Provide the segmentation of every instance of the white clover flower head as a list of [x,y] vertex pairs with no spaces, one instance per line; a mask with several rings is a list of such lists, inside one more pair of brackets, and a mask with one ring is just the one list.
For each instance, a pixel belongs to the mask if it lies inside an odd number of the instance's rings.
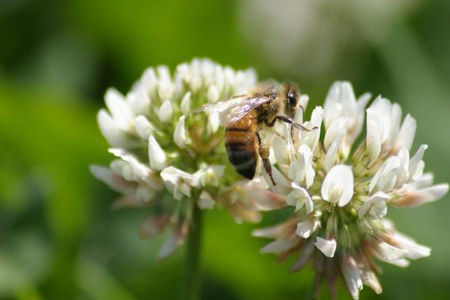
[[[318,127],[311,132],[294,130],[289,125],[273,139],[272,149],[274,158],[272,170],[276,185],[273,185],[267,174],[262,172],[271,190],[284,197],[286,206],[294,207],[292,215],[284,222],[274,227],[255,231],[254,236],[270,238],[275,240],[260,251],[267,253],[277,253],[281,261],[293,253],[299,256],[291,271],[300,271],[312,260],[317,276],[316,293],[322,279],[326,279],[333,298],[336,291],[336,280],[341,273],[353,298],[357,300],[364,283],[380,294],[382,289],[377,277],[378,268],[374,269],[373,258],[399,266],[407,266],[410,260],[430,256],[430,248],[418,244],[413,240],[396,231],[392,223],[385,218],[390,207],[414,207],[441,199],[448,191],[448,184],[433,185],[433,175],[424,171],[423,155],[428,146],[421,145],[413,156],[409,151],[413,143],[416,127],[416,120],[408,114],[403,121],[400,106],[386,99],[379,97],[366,109],[370,96],[366,94],[356,99],[351,83],[337,82],[332,85],[323,107],[316,107],[312,113],[311,120],[303,123],[306,128]],[[367,133],[359,145],[354,144],[362,132],[365,118]]]
[[[248,92],[257,82],[256,74],[252,69],[236,71],[229,67],[224,67],[208,59],[195,59],[177,66],[174,73],[164,66],[147,69],[127,94],[123,95],[114,88],[109,88],[105,95],[106,108],[99,111],[97,118],[100,129],[112,149],[108,151],[116,157],[109,167],[92,166],[91,171],[96,178],[103,181],[114,190],[123,195],[116,203],[115,207],[131,206],[149,208],[150,215],[141,228],[141,236],[152,237],[161,232],[169,225],[172,229],[168,239],[161,249],[158,257],[163,258],[172,253],[183,241],[188,231],[188,225],[192,216],[192,202],[202,209],[211,209],[217,205],[227,208],[238,219],[249,219],[254,221],[260,218],[259,207],[255,208],[255,197],[238,183],[239,177],[230,167],[227,173],[225,165],[229,165],[223,144],[224,132],[220,130],[219,115],[192,113],[193,110],[209,102],[213,102],[229,98],[234,95]],[[237,196],[230,192],[235,182],[245,197]],[[253,188],[260,187],[267,193],[265,185],[250,184]],[[236,198],[232,204],[230,196]]]

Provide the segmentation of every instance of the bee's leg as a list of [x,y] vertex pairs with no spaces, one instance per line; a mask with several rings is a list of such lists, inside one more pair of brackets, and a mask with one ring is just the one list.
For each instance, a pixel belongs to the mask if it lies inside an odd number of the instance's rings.
[[277,120],[290,124],[296,128],[300,130],[310,132],[310,131],[318,129],[318,127],[316,126],[311,129],[309,129],[302,125],[294,121],[290,118],[285,116],[277,116],[276,119]]
[[258,140],[259,148],[259,155],[260,155],[262,159],[263,165],[271,180],[274,186],[276,183],[273,178],[271,164],[269,158],[270,151],[266,144],[265,143],[261,138],[259,132],[255,132]]

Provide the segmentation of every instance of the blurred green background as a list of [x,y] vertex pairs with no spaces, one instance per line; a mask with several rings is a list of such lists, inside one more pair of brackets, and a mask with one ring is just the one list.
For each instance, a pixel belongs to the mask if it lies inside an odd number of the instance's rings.
[[[398,102],[419,121],[416,143],[430,144],[425,158],[428,170],[435,171],[437,182],[450,182],[450,35],[450,1],[427,0],[328,0],[233,0],[98,1],[78,0],[0,0],[0,299],[180,299],[183,270],[183,249],[166,261],[155,262],[154,257],[162,239],[146,241],[138,239],[137,228],[145,216],[145,211],[133,210],[112,211],[109,206],[116,195],[89,174],[88,165],[92,163],[108,163],[107,143],[99,132],[95,119],[96,112],[103,106],[103,93],[111,85],[125,93],[146,67],[165,63],[171,67],[194,57],[207,57],[236,68],[254,67],[261,78],[291,79],[297,81],[303,91],[311,96],[310,109],[322,102],[333,80],[351,80],[358,95],[370,91]],[[265,241],[251,238],[250,233],[257,225],[236,225],[224,210],[206,214],[203,250],[204,285],[202,299],[304,299],[310,292],[313,275],[310,269],[294,275],[288,273],[289,265],[276,265],[273,256],[257,253]],[[398,229],[433,248],[432,257],[415,262],[407,269],[385,266],[381,279],[385,292],[379,297],[366,287],[362,293],[362,299],[448,299],[450,292],[450,217],[450,203],[448,198],[414,210],[390,210],[389,215],[396,221]],[[278,214],[270,213],[264,219],[264,225],[275,223]],[[338,299],[351,299],[340,284]],[[321,299],[328,299],[325,291]]]

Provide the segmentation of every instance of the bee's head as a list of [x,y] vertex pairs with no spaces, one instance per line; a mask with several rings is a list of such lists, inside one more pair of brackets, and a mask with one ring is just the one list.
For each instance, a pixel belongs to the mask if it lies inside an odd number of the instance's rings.
[[284,112],[287,117],[294,118],[296,112],[299,104],[299,89],[296,83],[286,82],[285,84],[284,82],[285,103],[285,112]]

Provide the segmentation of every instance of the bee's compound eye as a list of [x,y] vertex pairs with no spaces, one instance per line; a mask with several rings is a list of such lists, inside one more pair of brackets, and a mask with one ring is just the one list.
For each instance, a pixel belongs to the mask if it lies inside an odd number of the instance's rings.
[[289,106],[296,106],[297,104],[297,98],[295,93],[293,92],[289,92],[288,95],[288,102]]

